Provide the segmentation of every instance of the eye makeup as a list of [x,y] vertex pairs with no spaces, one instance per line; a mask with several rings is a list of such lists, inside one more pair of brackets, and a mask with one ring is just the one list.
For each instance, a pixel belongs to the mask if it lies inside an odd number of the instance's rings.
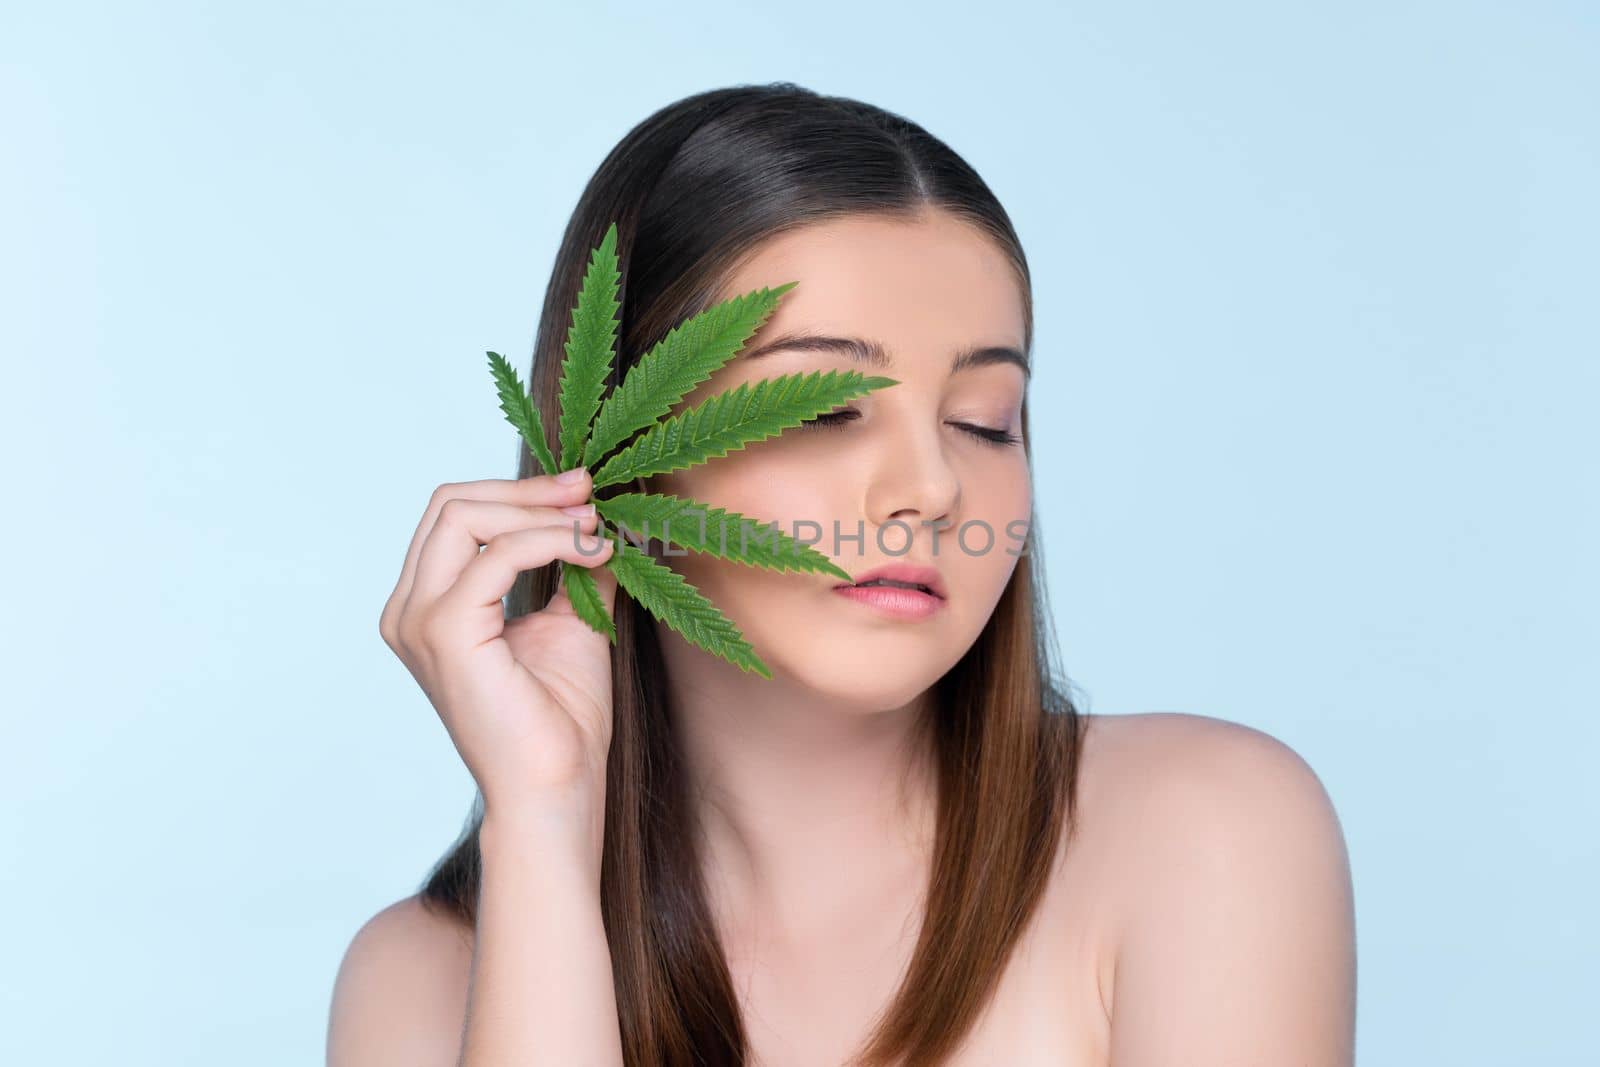
[[[949,424],[986,443],[1000,447],[1006,447],[1020,443],[1020,436],[1010,432],[963,422],[953,422]],[[860,418],[860,411],[847,408],[823,414],[799,424],[802,429],[824,429],[841,430],[845,428],[845,424]]]

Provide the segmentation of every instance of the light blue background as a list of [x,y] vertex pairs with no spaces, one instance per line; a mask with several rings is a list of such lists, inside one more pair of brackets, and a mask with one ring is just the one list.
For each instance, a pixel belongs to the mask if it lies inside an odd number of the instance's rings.
[[669,101],[712,86],[786,79],[902,111],[948,141],[984,174],[1016,221],[1036,275],[1039,514],[1066,665],[1094,713],[1183,710],[1252,724],[1288,742],[1317,769],[1341,813],[1355,871],[1360,959],[1359,1062],[1370,1065],[1594,1063],[1596,847],[1596,500],[1600,146],[1597,7],[1581,4],[849,4],[438,5],[40,4],[0,16],[0,207],[5,597],[3,1062],[268,1065],[320,1062],[332,976],[351,934],[375,910],[411,892],[466,816],[472,785],[432,709],[375,629],[418,516],[438,482],[513,475],[516,439],[497,409],[483,351],[526,358],[556,242],[583,183],[626,128]]

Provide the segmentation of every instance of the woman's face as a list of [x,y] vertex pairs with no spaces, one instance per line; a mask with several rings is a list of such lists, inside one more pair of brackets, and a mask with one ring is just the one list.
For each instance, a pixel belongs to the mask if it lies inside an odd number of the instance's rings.
[[[728,509],[802,539],[827,556],[853,577],[888,563],[935,568],[948,594],[925,618],[902,618],[834,590],[840,580],[827,574],[767,570],[696,553],[673,555],[666,561],[732,620],[778,679],[804,686],[841,705],[877,711],[905,705],[945,673],[973,643],[990,616],[1016,564],[1031,513],[1031,487],[1020,419],[1027,378],[1024,368],[1003,359],[950,369],[957,353],[979,349],[1023,349],[1024,313],[1018,282],[1005,255],[981,232],[941,211],[912,222],[860,216],[818,223],[772,238],[744,262],[718,299],[796,281],[740,353],[675,407],[673,415],[729,388],[784,374],[849,369],[899,382],[841,403],[837,425],[805,424],[692,468],[646,478],[645,488]],[[795,335],[856,339],[882,350],[888,364],[866,364],[835,348],[761,348]],[[1013,436],[1015,444],[984,439],[975,429]]]

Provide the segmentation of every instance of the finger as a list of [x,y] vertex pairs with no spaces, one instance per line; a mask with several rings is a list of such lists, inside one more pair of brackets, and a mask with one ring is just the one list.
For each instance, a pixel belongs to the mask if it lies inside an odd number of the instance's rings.
[[571,539],[574,530],[589,531],[599,524],[594,513],[583,516],[569,516],[557,509],[543,506],[525,507],[494,501],[457,498],[446,502],[419,552],[412,589],[406,605],[407,610],[424,605],[436,599],[458,579],[463,570],[493,538],[517,530],[538,527],[559,528]]
[[411,540],[391,602],[397,609],[406,603],[410,595],[420,552],[445,502],[451,499],[494,500],[517,505],[559,507],[586,502],[592,491],[592,475],[584,468],[581,477],[572,484],[558,482],[554,476],[540,475],[524,479],[489,479],[441,485],[434,491]]
[[403,593],[408,594],[422,546],[425,542],[443,507],[451,499],[488,500],[523,506],[541,506],[560,507],[587,501],[592,492],[592,477],[586,469],[579,468],[579,478],[573,483],[558,482],[554,476],[540,475],[522,479],[489,479],[440,485],[433,494],[408,549],[399,584]]
[[519,573],[545,566],[557,559],[589,568],[596,573],[615,549],[611,540],[591,533],[576,534],[570,529],[557,526],[542,526],[509,531],[497,537],[462,570],[458,579],[435,602],[437,612],[464,612],[489,606],[498,607]]

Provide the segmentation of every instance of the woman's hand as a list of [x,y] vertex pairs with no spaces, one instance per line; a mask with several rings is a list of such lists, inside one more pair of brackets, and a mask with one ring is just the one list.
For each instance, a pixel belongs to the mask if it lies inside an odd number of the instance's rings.
[[556,561],[590,568],[608,612],[614,609],[616,579],[603,565],[616,549],[610,540],[594,536],[598,521],[592,510],[578,517],[561,509],[589,501],[592,475],[580,468],[570,484],[547,474],[520,480],[497,479],[441,485],[433,494],[410,545],[399,579],[380,616],[379,632],[422,687],[483,794],[486,817],[568,819],[594,832],[602,819],[606,761],[612,730],[611,643],[575,614],[563,583],[544,609],[507,621],[501,603],[519,573]]

